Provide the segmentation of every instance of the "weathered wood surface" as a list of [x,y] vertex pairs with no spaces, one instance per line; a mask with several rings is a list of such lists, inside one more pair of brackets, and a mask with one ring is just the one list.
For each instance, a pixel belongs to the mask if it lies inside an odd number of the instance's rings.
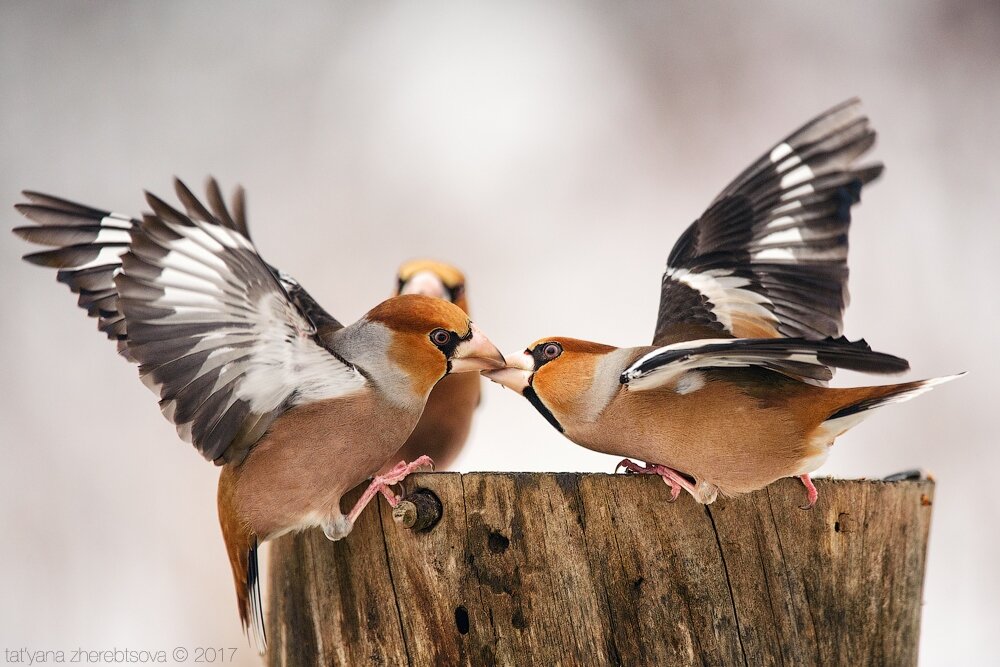
[[753,494],[701,507],[686,495],[668,504],[669,489],[656,477],[599,474],[441,473],[414,475],[406,489],[429,488],[443,501],[443,517],[429,532],[411,532],[395,524],[387,502],[365,512],[347,540],[331,544],[319,530],[277,539],[271,553],[268,661],[273,665],[805,665],[916,664],[923,576],[934,483],[818,480],[819,502],[811,512],[799,509],[805,494],[797,480],[784,480]]

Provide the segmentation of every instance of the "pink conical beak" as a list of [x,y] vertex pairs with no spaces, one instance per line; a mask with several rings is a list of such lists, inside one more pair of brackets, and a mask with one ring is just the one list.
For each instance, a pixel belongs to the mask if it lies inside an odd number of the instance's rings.
[[522,393],[527,386],[534,371],[534,360],[530,355],[524,352],[520,352],[505,356],[505,367],[494,370],[485,370],[481,373],[493,382],[509,388],[518,393]]
[[496,347],[473,322],[471,326],[472,337],[460,343],[456,348],[450,362],[450,372],[455,373],[504,368],[505,364],[503,356]]

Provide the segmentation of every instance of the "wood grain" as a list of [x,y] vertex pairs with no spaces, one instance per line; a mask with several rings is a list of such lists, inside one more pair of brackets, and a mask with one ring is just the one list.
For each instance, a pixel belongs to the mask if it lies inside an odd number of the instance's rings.
[[430,488],[443,503],[442,519],[429,531],[415,532],[398,527],[386,502],[365,512],[348,539],[331,544],[319,530],[276,539],[271,553],[268,662],[273,665],[684,665],[916,664],[925,555],[933,498],[933,482],[816,481],[820,499],[813,511],[800,510],[804,492],[797,480],[784,480],[758,492],[701,507],[686,495],[669,504],[669,489],[656,477],[600,474],[430,473],[410,477],[407,489]]

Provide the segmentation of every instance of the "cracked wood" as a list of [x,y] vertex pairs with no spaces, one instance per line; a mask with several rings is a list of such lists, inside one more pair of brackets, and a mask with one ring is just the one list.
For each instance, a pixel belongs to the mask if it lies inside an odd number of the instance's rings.
[[443,517],[429,532],[412,532],[396,526],[387,503],[363,513],[350,537],[332,544],[318,530],[279,538],[272,547],[268,631],[271,665],[578,665],[682,665],[916,664],[925,555],[934,483],[816,480],[821,499],[812,511],[799,510],[803,492],[797,480],[783,480],[759,492],[701,507],[686,495],[668,504],[669,490],[657,477],[595,474],[429,473],[408,478],[407,489],[430,488],[443,503]]

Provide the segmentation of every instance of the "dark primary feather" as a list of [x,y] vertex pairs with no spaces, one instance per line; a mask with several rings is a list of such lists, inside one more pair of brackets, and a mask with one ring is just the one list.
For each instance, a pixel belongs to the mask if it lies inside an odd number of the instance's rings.
[[[131,245],[131,229],[141,222],[136,219],[35,191],[25,190],[22,194],[29,202],[15,205],[16,210],[36,224],[14,227],[13,232],[29,242],[55,249],[26,254],[23,258],[30,263],[59,269],[57,279],[79,295],[78,305],[98,320],[99,330],[117,342],[119,353],[132,360],[128,352],[126,323],[118,309],[114,278],[121,265],[121,257]],[[234,214],[230,214],[223,201],[217,181],[209,178],[207,187],[212,210],[222,225],[240,232],[249,239],[245,221],[243,189],[237,188],[234,194]],[[200,214],[209,213],[185,185],[176,179],[175,185],[182,203],[195,209]],[[107,260],[95,265],[93,261],[101,256],[102,249]],[[97,241],[102,233],[115,241]]]
[[[656,345],[707,337],[750,337],[766,335],[820,339],[841,334],[843,312],[848,302],[847,246],[852,206],[859,201],[862,187],[882,173],[881,164],[854,167],[854,162],[872,147],[876,136],[855,98],[823,113],[786,138],[734,179],[677,241],[668,258],[654,339]],[[726,278],[727,287],[717,283]]]
[[[250,241],[236,230],[232,217],[224,224],[182,184],[176,185],[184,213],[151,194],[146,197],[153,210],[133,232],[133,243],[123,259],[123,270],[116,281],[129,330],[129,346],[145,381],[159,393],[163,412],[206,457],[219,463],[240,461],[272,421],[296,402],[300,392],[300,364],[324,364],[318,391],[333,395],[354,383],[356,373],[327,352],[316,339],[316,328],[288,295],[274,270],[261,259]],[[275,357],[289,362],[276,364]]]
[[[19,204],[14,207],[23,210],[31,208],[44,209],[53,212],[59,211],[73,215],[81,219],[99,219],[108,212],[61,198],[30,190],[23,190],[22,195],[28,199],[31,204]],[[29,215],[32,219],[36,219],[40,224],[50,224]]]
[[23,239],[39,245],[60,247],[69,244],[73,245],[90,243],[96,240],[102,228],[100,225],[51,225],[49,226],[28,226],[16,227],[13,231]]
[[[25,255],[24,259],[30,263],[59,269],[56,279],[68,285],[72,292],[78,294],[78,305],[98,320],[98,328],[117,344],[120,353],[129,358],[125,344],[126,335],[114,285],[114,277],[121,265],[121,255],[126,251],[131,240],[131,230],[138,221],[125,216],[78,204],[60,198],[25,190],[24,195],[31,203],[16,204],[15,208],[36,225],[17,226],[13,231],[26,241],[54,248]],[[101,237],[115,242],[98,241]]]
[[247,238],[250,239],[245,216],[245,193],[242,187],[237,186],[233,193],[232,214],[227,207],[218,184],[214,179],[210,179],[207,188],[208,201],[214,215],[222,224],[240,233]]
[[320,338],[344,327],[342,324],[322,307],[293,277],[268,264],[268,267],[284,288],[289,298],[299,311],[303,313],[317,331]]
[[[226,207],[216,180],[210,179],[206,206],[179,180],[174,184],[183,212],[150,193],[146,196],[153,213],[134,219],[34,192],[24,192],[30,202],[16,208],[36,224],[14,229],[22,238],[51,248],[25,256],[26,261],[59,269],[57,278],[78,295],[78,305],[99,320],[100,329],[117,342],[122,356],[139,363],[142,380],[159,395],[162,411],[206,457],[220,463],[241,460],[271,422],[294,402],[300,390],[335,393],[355,386],[359,375],[309,336],[342,328],[339,322],[319,306],[295,280],[264,263],[247,235],[243,189],[236,190],[231,211]],[[273,362],[271,354],[301,363],[321,364],[320,371],[310,387],[296,387],[296,373]],[[276,351],[274,346],[290,346],[290,350]]]
[[252,632],[254,644],[260,654],[264,654],[267,645],[258,560],[258,552],[259,546],[255,541],[249,550],[247,562],[247,589],[249,593],[248,608],[245,612],[249,617],[248,633]]

